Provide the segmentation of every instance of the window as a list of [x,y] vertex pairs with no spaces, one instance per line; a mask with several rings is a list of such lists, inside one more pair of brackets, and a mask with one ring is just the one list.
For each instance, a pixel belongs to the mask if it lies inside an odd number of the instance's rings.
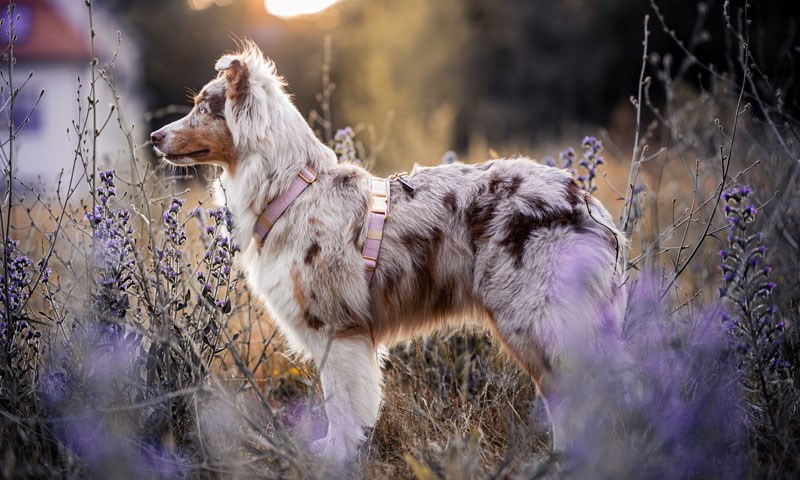
[[[40,91],[33,85],[29,82],[18,94],[15,100],[12,120],[15,130],[20,128],[23,124],[26,118],[28,118],[28,122],[22,130],[24,132],[36,131],[40,129],[41,125],[41,113],[42,103],[36,104],[39,97]],[[4,131],[4,138],[7,137],[9,110],[9,104],[5,108],[0,114],[0,126]]]

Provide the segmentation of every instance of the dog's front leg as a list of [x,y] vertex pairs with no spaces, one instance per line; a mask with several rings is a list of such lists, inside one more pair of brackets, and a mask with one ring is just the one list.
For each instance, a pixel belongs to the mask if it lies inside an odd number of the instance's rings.
[[381,373],[375,348],[371,341],[361,338],[333,339],[329,341],[326,349],[314,357],[319,369],[325,398],[325,408],[328,420],[328,429],[326,437],[318,441],[312,446],[313,450],[327,458],[341,463],[355,458],[365,438],[365,430],[374,426],[379,411],[381,400]]

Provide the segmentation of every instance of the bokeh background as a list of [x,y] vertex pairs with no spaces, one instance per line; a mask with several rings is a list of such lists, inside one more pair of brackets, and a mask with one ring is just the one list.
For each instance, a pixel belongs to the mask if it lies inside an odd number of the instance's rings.
[[[119,1],[111,4],[139,33],[149,108],[154,109],[182,100],[188,87],[199,89],[213,74],[213,61],[224,51],[234,48],[234,37],[251,38],[276,62],[303,113],[320,108],[315,97],[320,91],[325,35],[331,36],[331,79],[337,85],[331,102],[334,125],[371,125],[388,140],[378,163],[379,170],[404,169],[410,162],[435,163],[448,148],[474,159],[485,157],[489,147],[503,154],[546,151],[548,143],[570,141],[603,127],[624,152],[629,152],[634,130],[634,109],[628,98],[636,92],[641,59],[642,18],[652,12],[649,0],[434,0],[348,0],[337,3],[315,16],[284,18],[272,17],[264,7],[292,2],[251,0]],[[753,2],[753,21],[770,27],[762,32],[760,59],[772,66],[783,45],[797,43],[796,21],[800,18],[800,1]],[[697,20],[697,0],[671,0],[658,5],[679,38],[689,38]],[[715,15],[701,28],[708,29],[707,40],[696,51],[706,62],[721,65],[727,59],[721,16]],[[654,22],[651,51],[673,53],[677,67],[683,55]],[[722,1],[710,1],[707,8],[719,11]],[[791,102],[797,104],[797,89],[793,88]],[[392,117],[387,132],[382,131],[388,117]],[[696,81],[699,70],[685,77]]]
[[[482,160],[491,150],[502,156],[521,153],[542,157],[578,141],[583,135],[601,133],[610,153],[629,152],[634,134],[635,111],[629,99],[636,91],[641,60],[642,19],[653,12],[650,0],[436,0],[106,0],[94,2],[95,46],[102,67],[118,53],[114,77],[139,139],[144,143],[148,132],[182,115],[188,108],[187,93],[200,88],[214,75],[213,62],[224,52],[235,48],[237,39],[252,38],[277,64],[302,113],[321,112],[322,70],[327,64],[333,86],[330,109],[333,129],[354,126],[378,174],[408,169],[412,163],[435,164],[448,149],[469,161]],[[41,78],[42,67],[77,62],[78,70],[67,77],[88,76],[89,40],[84,2],[20,0],[19,15],[30,19],[31,33],[18,39],[17,54],[22,67],[37,71],[37,87],[46,90],[43,102],[55,97],[67,102],[75,88],[63,77]],[[723,1],[670,0],[657,5],[678,39],[699,39],[690,46],[700,60],[725,70],[732,53],[720,11]],[[749,14],[759,27],[757,58],[771,68],[792,70],[798,53],[788,47],[797,43],[800,2],[789,0],[754,1]],[[671,58],[676,70],[686,55],[654,20],[649,50]],[[65,128],[76,114],[70,104],[39,115],[60,128],[56,131],[66,144]],[[688,90],[696,90],[709,81],[707,71],[692,66],[683,76]],[[789,83],[783,93],[787,112],[797,112],[798,87]],[[57,161],[39,163],[39,170],[63,168]],[[22,150],[43,140],[20,138]],[[653,103],[662,102],[660,89],[652,89]],[[47,45],[26,52],[25,42]],[[770,78],[787,78],[786,71],[773,71]],[[292,14],[319,10],[306,16]]]

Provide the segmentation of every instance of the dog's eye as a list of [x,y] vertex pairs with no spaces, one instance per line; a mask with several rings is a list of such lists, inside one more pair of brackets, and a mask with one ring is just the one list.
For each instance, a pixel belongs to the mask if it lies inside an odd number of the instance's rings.
[[204,107],[200,107],[198,111],[199,111],[200,114],[204,114],[208,113],[207,109]]

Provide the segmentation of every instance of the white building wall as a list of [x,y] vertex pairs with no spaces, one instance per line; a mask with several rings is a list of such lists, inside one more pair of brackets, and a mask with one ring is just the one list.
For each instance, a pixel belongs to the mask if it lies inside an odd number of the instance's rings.
[[[80,101],[85,115],[90,85],[91,70],[88,62],[18,62],[14,69],[15,83],[19,86],[31,70],[35,74],[22,91],[19,103],[28,106],[43,88],[45,93],[33,115],[33,122],[22,130],[16,142],[14,167],[15,175],[27,182],[38,183],[36,179],[40,177],[46,190],[54,190],[56,178],[61,171],[69,172],[73,165],[78,140],[72,121],[78,122],[78,76],[82,85]],[[123,34],[119,54],[114,63],[113,74],[124,119],[129,124],[134,124],[133,141],[140,146],[148,138],[144,123],[145,104],[141,89],[140,55],[133,37]],[[130,159],[125,138],[114,115],[99,138],[97,150],[98,168],[128,168]],[[107,68],[117,47],[116,23],[108,13],[94,10],[97,35],[95,42],[96,54],[99,60],[98,69]],[[88,44],[88,19],[84,2],[56,2],[79,33],[85,32]],[[97,117],[100,124],[106,120],[115,96],[103,79],[97,81],[98,110]],[[0,138],[7,139],[9,133],[5,130],[0,133]],[[91,140],[87,138],[86,148],[91,146]],[[87,127],[91,130],[91,120]]]

